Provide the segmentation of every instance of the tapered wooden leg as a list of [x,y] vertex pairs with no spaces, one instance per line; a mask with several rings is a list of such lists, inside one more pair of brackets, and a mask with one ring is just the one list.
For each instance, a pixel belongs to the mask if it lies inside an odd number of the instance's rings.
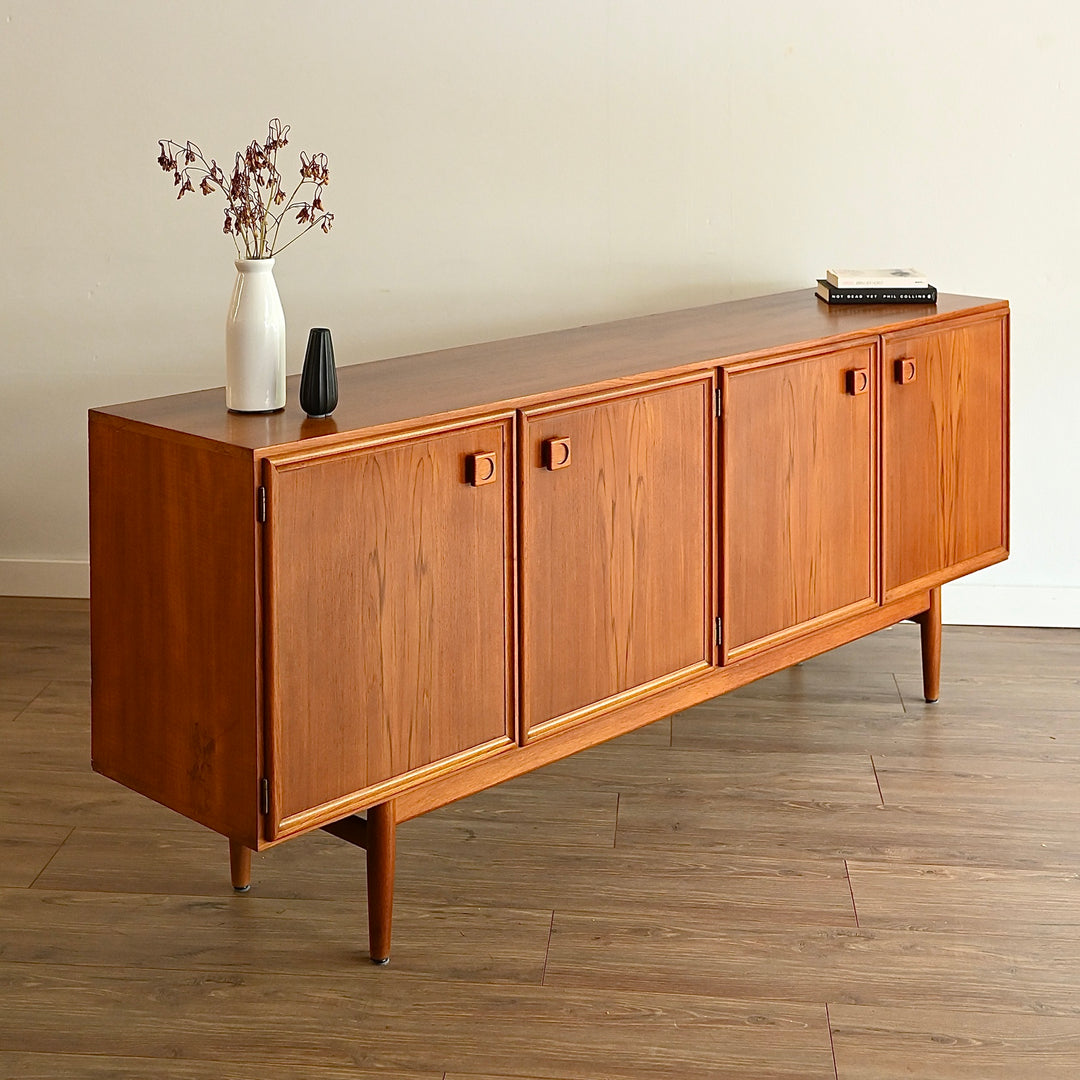
[[927,611],[918,616],[921,632],[921,647],[924,696],[926,701],[930,703],[936,702],[939,698],[941,646],[941,587],[930,590],[930,605]]
[[379,965],[386,964],[390,957],[396,841],[394,803],[391,801],[368,809],[366,821],[366,850],[369,934],[369,951],[372,962]]
[[241,892],[247,891],[250,887],[251,858],[252,850],[238,841],[230,839],[229,844],[231,877],[234,890]]

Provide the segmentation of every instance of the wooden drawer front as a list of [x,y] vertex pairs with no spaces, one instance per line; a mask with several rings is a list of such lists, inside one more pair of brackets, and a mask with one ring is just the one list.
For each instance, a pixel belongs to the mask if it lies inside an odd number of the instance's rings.
[[883,353],[883,564],[886,601],[909,591],[925,589],[1007,557],[1007,323],[1000,317],[963,322],[953,327],[886,337]]
[[724,374],[722,435],[723,607],[723,654],[725,662],[877,604],[875,348],[868,344],[820,355],[738,369]]
[[508,420],[327,457],[267,466],[268,498],[266,601],[272,836],[310,826],[420,778],[512,741],[510,642],[512,429]]
[[628,691],[707,666],[713,652],[708,628],[711,622],[712,379],[698,379],[590,402],[525,413],[522,436],[522,703],[524,732],[533,735],[582,717],[583,710]]

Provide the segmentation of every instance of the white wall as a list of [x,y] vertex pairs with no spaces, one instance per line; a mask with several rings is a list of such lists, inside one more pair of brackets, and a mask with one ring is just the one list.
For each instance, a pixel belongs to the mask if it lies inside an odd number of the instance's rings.
[[233,275],[231,241],[220,234],[218,202],[189,196],[179,206],[156,162],[158,137],[191,138],[224,160],[277,114],[293,126],[293,148],[325,150],[333,172],[326,205],[339,215],[331,236],[310,235],[283,255],[276,271],[290,327],[290,372],[298,370],[308,326],[331,325],[341,363],[810,285],[827,264],[920,265],[943,290],[1009,298],[1013,306],[1013,559],[947,591],[947,619],[1080,626],[1080,498],[1075,478],[1080,367],[1070,323],[1080,288],[1077,199],[1080,188],[1080,9],[1072,2],[806,3],[802,0],[363,0],[156,3],[145,0],[0,0],[0,332],[0,452],[0,592],[81,594],[86,588],[85,409],[95,405],[222,384],[222,326]]

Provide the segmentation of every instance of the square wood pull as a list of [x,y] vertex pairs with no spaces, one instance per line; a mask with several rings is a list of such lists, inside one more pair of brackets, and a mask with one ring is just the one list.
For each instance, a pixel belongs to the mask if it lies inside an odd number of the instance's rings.
[[553,471],[568,467],[571,462],[571,447],[569,438],[549,438],[543,444],[543,463],[546,468]]
[[848,394],[855,396],[865,393],[869,388],[869,373],[867,369],[853,369],[847,371],[846,375],[847,389]]
[[481,452],[469,456],[467,460],[467,474],[468,482],[475,486],[482,486],[496,482],[497,474],[496,454],[492,452]]
[[907,384],[915,381],[917,372],[916,361],[911,358],[903,358],[896,361],[894,365],[894,376],[897,383],[902,384]]

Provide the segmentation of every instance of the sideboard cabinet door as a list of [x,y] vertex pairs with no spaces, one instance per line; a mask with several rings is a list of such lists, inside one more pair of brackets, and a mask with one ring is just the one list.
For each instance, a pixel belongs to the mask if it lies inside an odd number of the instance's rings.
[[513,743],[510,648],[512,637],[512,427],[507,420],[323,457],[267,462],[268,510],[264,613],[267,636],[271,837],[306,828],[378,801],[410,783]]
[[877,588],[875,344],[862,345],[807,357],[760,362],[724,371],[722,435],[723,657],[725,663],[831,622],[877,606]]
[[713,443],[712,378],[696,378],[585,402],[528,410],[523,417],[521,474],[522,706],[524,732],[531,738],[567,725],[637,694],[708,669],[712,658],[712,475]]
[[1007,557],[1007,320],[1001,316],[966,321],[949,327],[885,336],[883,354],[883,552],[885,600],[932,587]]

